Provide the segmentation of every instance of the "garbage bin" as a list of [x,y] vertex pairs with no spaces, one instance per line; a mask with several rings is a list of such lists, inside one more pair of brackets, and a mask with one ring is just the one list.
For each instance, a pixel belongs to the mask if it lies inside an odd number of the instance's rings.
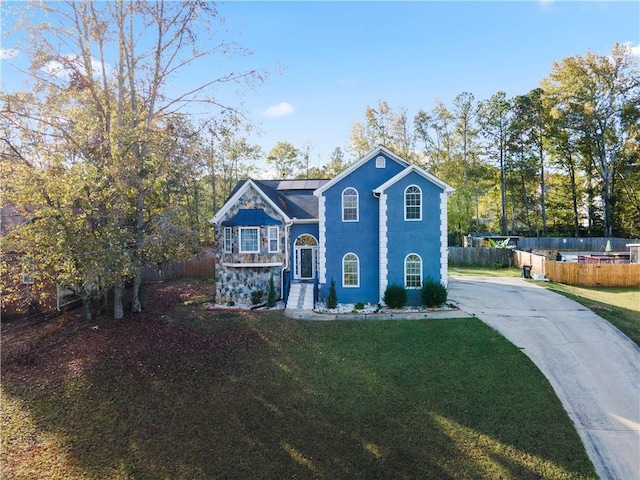
[[529,265],[522,265],[521,269],[522,275],[523,278],[527,279],[531,279],[531,268],[533,268]]

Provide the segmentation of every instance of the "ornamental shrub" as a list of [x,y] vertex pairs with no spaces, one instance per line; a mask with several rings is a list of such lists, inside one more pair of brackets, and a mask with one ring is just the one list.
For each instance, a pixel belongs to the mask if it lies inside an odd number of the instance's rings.
[[448,293],[446,287],[440,283],[435,281],[429,276],[423,283],[421,294],[422,300],[425,306],[430,308],[440,306],[446,303]]
[[332,278],[330,286],[329,292],[326,303],[327,308],[328,308],[332,309],[337,307],[337,302],[338,304],[335,284],[335,280]]
[[267,302],[267,307],[272,308],[276,305],[277,296],[273,278],[273,275],[271,275],[269,281],[269,286]]
[[396,309],[404,307],[407,303],[407,291],[405,287],[400,285],[389,285],[385,291],[383,299],[386,305],[391,308]]
[[261,290],[256,290],[251,292],[251,300],[253,305],[257,305],[258,304],[262,301],[263,295],[263,291]]

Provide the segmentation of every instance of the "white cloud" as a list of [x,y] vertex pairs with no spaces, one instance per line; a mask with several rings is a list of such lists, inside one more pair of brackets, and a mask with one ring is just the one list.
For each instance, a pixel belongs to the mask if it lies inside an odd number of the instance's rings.
[[630,53],[635,56],[640,56],[640,44],[633,46],[631,42],[626,42],[625,41],[624,46],[629,49]]
[[262,111],[262,115],[269,118],[277,118],[286,116],[291,115],[295,112],[294,106],[287,102],[281,102],[278,104],[269,106],[266,110]]
[[18,54],[18,50],[14,48],[10,49],[6,49],[0,48],[0,60],[15,58]]
[[[63,79],[68,79],[72,71],[76,70],[86,75],[86,70],[79,57],[73,54],[64,55],[65,63],[55,60],[46,63],[42,68],[47,74]],[[96,59],[91,58],[91,67],[95,77],[100,78],[103,74],[102,64]],[[107,75],[112,75],[114,70],[108,65],[105,67]]]

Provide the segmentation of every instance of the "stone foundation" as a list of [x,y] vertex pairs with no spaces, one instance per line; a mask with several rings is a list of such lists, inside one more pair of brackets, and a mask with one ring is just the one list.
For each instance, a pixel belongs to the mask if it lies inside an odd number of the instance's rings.
[[258,268],[250,267],[246,267],[236,268],[219,265],[216,272],[216,296],[215,301],[219,304],[228,304],[232,302],[235,304],[251,304],[251,293],[260,289],[264,294],[262,299],[266,302],[269,289],[269,281],[272,274],[277,296],[278,299],[281,294],[281,267],[262,267]]

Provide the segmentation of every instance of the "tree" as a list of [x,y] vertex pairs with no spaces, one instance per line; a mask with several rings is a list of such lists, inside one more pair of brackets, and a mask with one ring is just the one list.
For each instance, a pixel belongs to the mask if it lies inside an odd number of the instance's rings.
[[412,160],[414,153],[413,147],[415,142],[413,132],[409,124],[406,108],[400,108],[395,111],[384,101],[379,100],[377,109],[369,106],[365,109],[365,124],[354,120],[350,137],[350,148],[358,159],[378,145],[383,145],[387,148],[401,157],[410,161]]
[[329,162],[323,166],[323,170],[327,178],[332,178],[342,172],[346,167],[344,157],[344,153],[340,147],[336,147],[332,152],[330,156]]
[[506,92],[499,91],[486,101],[480,102],[478,112],[478,116],[482,134],[487,140],[486,149],[490,158],[497,162],[500,171],[501,213],[501,230],[502,234],[507,234],[508,230],[507,195],[507,178],[508,174],[507,151],[507,141],[508,129],[511,119],[511,102],[506,97]]
[[271,165],[275,168],[276,174],[280,179],[288,179],[295,178],[304,169],[305,165],[299,150],[290,143],[281,141],[276,144],[269,152],[267,156],[267,164]]
[[416,136],[423,142],[426,155],[426,167],[438,176],[443,165],[450,161],[453,155],[453,138],[455,130],[455,121],[451,112],[442,101],[436,99],[436,105],[429,113],[422,110],[418,111],[414,119],[414,125],[416,132]]
[[612,236],[614,232],[614,213],[617,199],[616,182],[624,161],[630,157],[629,151],[632,147],[633,139],[637,138],[640,121],[640,75],[637,64],[628,47],[616,43],[610,55],[600,55],[589,52],[584,56],[579,55],[566,58],[559,63],[554,62],[549,75],[541,84],[552,100],[553,105],[552,114],[563,121],[568,129],[578,135],[586,152],[592,156],[592,164],[587,166],[591,172],[587,174],[598,181],[601,194],[605,236]]
[[[36,11],[48,12],[51,23],[32,22],[29,18],[15,24],[29,29],[24,41],[31,61],[29,73],[33,93],[3,95],[3,114],[7,127],[17,132],[2,146],[28,167],[20,184],[26,187],[15,200],[24,204],[29,183],[38,189],[39,195],[31,197],[38,221],[33,228],[22,230],[24,249],[42,248],[27,237],[47,239],[39,225],[49,224],[65,234],[63,240],[48,236],[52,282],[88,285],[91,291],[104,281],[104,290],[114,286],[114,316],[122,317],[122,290],[125,280],[133,279],[133,311],[141,311],[141,272],[143,266],[176,253],[178,234],[188,230],[174,223],[176,218],[162,193],[170,177],[171,165],[181,147],[174,134],[175,114],[191,104],[201,103],[222,111],[235,110],[221,105],[211,94],[216,86],[228,83],[260,81],[263,74],[254,70],[226,73],[180,91],[174,82],[178,73],[187,74],[191,67],[218,54],[246,54],[234,44],[216,41],[214,23],[220,19],[213,4],[202,2],[156,2],[100,2],[32,3],[32,9],[21,9],[27,17]],[[94,251],[109,252],[108,258],[100,258],[98,271],[92,268],[96,261]],[[77,244],[76,255],[68,246]]]
[[[513,117],[510,127],[512,138],[511,145],[516,147],[520,161],[516,163],[520,168],[523,191],[522,191],[527,217],[530,208],[526,191],[526,183],[525,179],[527,172],[538,175],[539,183],[538,191],[541,220],[542,235],[547,236],[545,168],[546,164],[546,151],[548,132],[550,125],[548,107],[543,100],[543,89],[537,88],[524,95],[516,96],[513,101]],[[530,230],[532,225],[528,222]]]

